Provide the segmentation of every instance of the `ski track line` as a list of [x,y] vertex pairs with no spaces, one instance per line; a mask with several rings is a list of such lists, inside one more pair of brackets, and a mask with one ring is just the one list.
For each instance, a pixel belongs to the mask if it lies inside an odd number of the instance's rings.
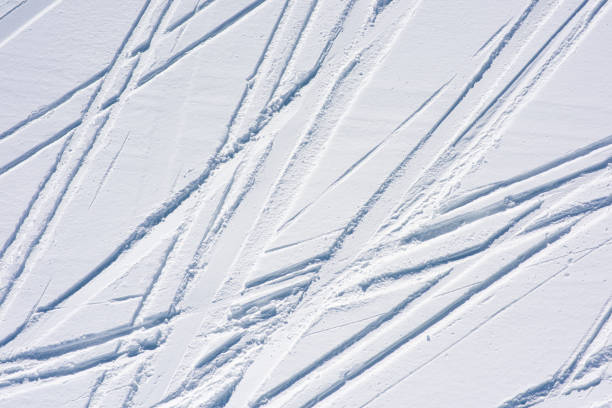
[[[402,382],[445,354],[454,347],[491,321],[496,317],[504,312],[514,305],[530,295],[559,275],[567,269],[570,265],[565,265],[557,271],[543,279],[526,291],[495,311],[477,325],[471,329],[464,335],[459,338],[446,347],[441,350],[429,359],[406,374],[396,381],[386,387],[359,407],[364,408],[382,395],[398,385]],[[604,245],[612,239],[610,239],[591,249],[585,254],[576,259],[577,262],[589,255],[592,252]],[[446,292],[439,295],[440,296],[459,290],[482,283],[482,281],[480,281],[457,289],[450,292]],[[538,265],[539,263],[530,265],[533,266]]]
[[[532,0],[519,17],[510,29],[491,52],[459,95],[430,131],[435,132],[468,95],[473,88],[483,79],[486,72],[492,67],[494,63],[530,16],[534,9],[538,4],[540,0]],[[445,149],[441,149],[428,169],[421,171],[421,174],[428,174],[434,171],[441,172],[444,167],[451,167],[457,159],[454,156],[455,145],[450,143]],[[408,191],[410,192],[405,196],[415,197],[413,200],[400,204],[391,216],[391,220],[397,219],[402,211],[406,211],[407,207],[417,201],[422,200],[420,191],[423,190],[421,179],[417,179]],[[391,232],[396,232],[403,228],[409,220],[405,220]],[[476,106],[473,111],[475,112],[480,108]],[[534,31],[531,36],[536,34]],[[449,158],[448,162],[444,161]]]
[[352,164],[317,196],[293,215],[286,220],[279,228],[277,232],[280,232],[297,219],[309,208],[315,204],[337,185],[359,168],[364,163],[375,153],[383,147],[390,139],[393,136],[403,127],[417,117],[418,117],[421,112],[425,110],[438,95],[450,82],[449,80],[428,97],[421,105],[404,120],[390,133],[386,136],[378,143]]
[[[168,324],[179,314],[171,309],[169,312],[150,316],[143,318],[138,317],[146,300],[150,294],[154,286],[165,267],[167,261],[181,234],[179,229],[179,233],[175,234],[168,248],[165,252],[161,264],[144,294],[136,297],[141,297],[139,304],[131,319],[131,323],[122,325],[108,330],[83,336],[77,339],[65,341],[54,345],[40,347],[16,354],[6,361],[10,362],[28,359],[32,359],[44,361],[54,357],[60,357],[66,354],[102,344],[121,338],[144,329],[148,329]],[[116,348],[116,358],[120,357],[126,352],[119,352],[121,346],[121,342]],[[71,372],[66,374],[58,374],[58,376],[67,375],[76,373]],[[88,365],[85,369],[95,367]]]
[[[170,1],[165,2],[166,5],[163,9],[156,22],[151,28],[151,32],[157,32],[160,25],[168,9],[168,4]],[[126,48],[129,38],[136,29],[138,23],[135,23],[132,30],[126,38],[122,47],[120,51],[117,52],[117,57],[124,51],[122,50]],[[121,91],[115,98],[118,100],[128,87],[127,83],[131,77],[131,74],[129,74],[127,82],[120,86]],[[42,307],[38,311],[43,311],[47,308],[51,309],[58,305],[55,304],[51,306],[47,305]],[[141,20],[146,11],[147,10],[143,7],[141,13],[137,19],[137,22]],[[99,90],[94,97],[99,98],[103,92]],[[102,101],[102,105],[100,105],[100,110],[105,111],[101,107],[106,103]],[[136,66],[138,61],[133,65],[132,72]],[[149,6],[150,1],[145,4],[145,7]],[[107,119],[111,113],[107,113],[106,115]],[[85,156],[82,157],[81,164],[84,160]],[[93,139],[91,148],[95,142],[95,141]],[[128,55],[127,58],[131,58]],[[112,88],[113,84],[110,85]]]
[[[321,59],[321,57],[317,64],[320,66],[322,62]],[[325,50],[324,50],[325,53],[329,51]],[[324,56],[327,54],[323,54]],[[335,30],[338,31],[340,30]],[[346,12],[345,14],[347,14]]]
[[42,362],[51,358],[64,356],[66,354],[86,349],[95,346],[100,345],[125,336],[143,329],[148,329],[160,326],[168,323],[174,316],[164,315],[153,316],[143,319],[143,323],[133,324],[126,324],[103,331],[84,335],[78,338],[48,345],[17,352],[10,356],[1,359],[0,363],[11,363],[26,360],[37,360]]
[[[22,226],[44,188],[51,177],[54,173],[67,146],[69,140],[65,141],[57,155],[55,161],[41,182],[18,221],[10,236],[7,239],[0,250],[0,260],[4,260],[4,255],[7,250],[14,241]],[[0,307],[3,303],[6,295],[3,294],[0,298]],[[5,289],[3,287],[0,291]],[[69,139],[71,136],[68,136]]]
[[267,41],[261,54],[252,72],[246,79],[247,83],[250,83],[255,77],[259,71],[261,67],[274,39],[276,37],[278,30],[286,16],[286,12],[288,8],[290,0],[285,0],[283,7],[271,31]]
[[[227,130],[222,143],[222,147],[226,146],[232,137],[233,131],[238,126],[242,118],[242,112],[247,110],[253,102],[251,95],[260,83],[257,79],[261,75],[260,71],[267,55],[272,51],[270,49],[281,25],[286,16],[289,0],[286,0],[272,29],[264,47],[252,72],[246,79],[245,87],[240,99],[237,104],[226,126]],[[254,137],[263,127],[258,130],[255,130],[258,126],[261,119],[266,113],[262,110],[254,123],[247,127]],[[244,135],[237,140],[242,140],[247,137]],[[222,148],[217,151],[220,152]]]
[[[46,14],[55,8],[64,1],[62,0],[55,0],[50,4],[49,4],[20,26],[2,41],[0,41],[0,48],[4,47],[7,44],[17,37],[24,31],[41,18]],[[10,12],[6,14],[1,18],[6,17]],[[24,3],[22,2],[20,5]],[[14,9],[10,11],[14,11]]]
[[430,328],[443,320],[467,302],[476,295],[485,290],[510,273],[526,261],[545,249],[551,244],[557,241],[571,231],[571,226],[564,228],[545,238],[532,247],[517,257],[512,261],[479,284],[474,286],[463,295],[442,309],[429,319],[385,348],[344,374],[342,379],[338,380],[323,391],[319,392],[311,399],[300,407],[305,408],[312,407],[324,399],[328,397],[340,389],[351,380],[356,378],[361,375],[409,342],[416,338]]
[[[227,126],[228,130],[226,137],[217,151],[219,152],[227,143],[229,139],[229,134],[236,118],[237,113],[243,105],[247,95],[253,84],[246,84],[245,89],[236,109],[231,117]],[[213,222],[216,222],[222,208],[225,202],[225,200],[233,183],[234,177],[232,179],[228,185],[212,219],[211,220],[206,233],[202,239],[203,243],[211,231]],[[271,37],[267,43],[254,71],[253,76],[256,74],[266,52],[271,40]],[[286,7],[287,1],[275,25],[271,35],[275,33],[278,24]],[[173,305],[179,302],[175,295],[175,300]]]
[[460,227],[479,220],[484,217],[496,214],[549,192],[553,191],[577,179],[596,172],[606,169],[612,162],[612,155],[608,158],[586,167],[518,193],[510,194],[499,200],[482,208],[468,211],[464,213],[436,223],[430,224],[413,233],[411,233],[403,237],[400,242],[404,243],[408,243],[412,241],[426,241],[448,233],[454,231]]
[[374,321],[370,323],[364,328],[323,355],[307,366],[296,373],[286,380],[259,396],[252,404],[253,407],[258,407],[263,405],[276,396],[290,387],[298,381],[320,367],[328,361],[345,351],[369,334],[379,329],[383,324],[392,319],[400,313],[413,302],[426,293],[451,272],[450,270],[427,282],[418,289],[388,311],[384,313]]
[[[322,57],[320,57],[318,63],[317,61],[317,66],[319,66],[322,64],[322,60],[326,55],[326,51],[328,51],[324,49],[323,53],[322,54],[321,53]],[[344,18],[346,18],[346,16],[348,13],[348,12],[345,8],[345,12],[341,18],[340,23],[337,23],[336,26],[337,27],[341,24]],[[334,28],[333,32],[338,32],[340,31],[336,28]],[[329,42],[328,40],[328,45],[331,40],[331,38]],[[329,48],[329,44],[328,46],[326,48]],[[341,78],[339,79],[342,79],[342,75]]]
[[[0,298],[0,306],[4,305],[4,303],[14,285],[24,271],[28,260],[31,254],[36,248],[47,229],[52,219],[56,213],[65,194],[69,187],[71,181],[75,176],[84,161],[80,159],[68,174],[68,180],[61,189],[58,195],[54,201],[50,210],[44,219],[39,230],[30,242],[26,246],[25,253],[20,257],[22,261],[17,261],[18,267],[13,273],[8,276],[8,282]],[[85,149],[84,154],[88,153],[92,147],[95,140],[104,124],[108,120],[108,116],[104,116],[101,123],[95,131],[90,144]],[[15,238],[6,250],[8,251],[16,242],[18,235],[16,234]],[[28,213],[21,224],[22,227],[27,221],[27,217],[31,214]],[[35,197],[38,201],[40,198],[40,194],[36,193]],[[57,166],[53,166],[52,171],[57,172]],[[14,259],[20,259],[16,255]],[[34,208],[35,203],[30,208]],[[47,187],[46,182],[43,186]]]
[[296,241],[276,247],[270,248],[266,250],[265,249],[265,253],[269,253],[274,252],[291,247],[320,238],[331,235],[333,233],[341,231],[344,228],[338,228],[328,232],[304,239]]
[[[193,185],[188,186],[178,194],[177,200],[166,204],[166,207],[159,211],[157,218],[154,214],[146,219],[150,222],[148,223],[145,221],[137,231],[130,236],[126,242],[122,245],[113,253],[97,268],[71,288],[66,292],[62,296],[49,304],[39,308],[38,312],[43,312],[57,307],[61,302],[84,286],[89,281],[99,273],[114,262],[123,251],[129,249],[132,243],[140,239],[146,234],[141,233],[142,227],[147,227],[151,228],[161,221],[175,209],[177,208],[180,203],[188,198],[187,192],[191,193],[190,189]],[[200,180],[204,181],[206,177],[201,177]],[[209,174],[205,171],[205,175]]]
[[[115,54],[111,63],[107,68],[100,72],[80,86],[78,86],[50,105],[35,113],[29,118],[21,123],[14,126],[10,129],[18,129],[32,120],[42,116],[69,99],[77,92],[100,80],[101,80],[89,101],[79,121],[79,125],[82,125],[85,121],[85,117],[93,105],[97,95],[100,93],[104,80],[111,68],[119,58],[120,54],[127,44],[130,37],[136,28],[138,23],[144,14],[148,5],[150,4],[150,0],[148,0],[145,4],[136,18],[119,48]],[[53,170],[52,174],[56,173],[57,169],[63,162],[58,161],[52,170]],[[9,131],[4,133],[14,133]],[[81,157],[81,163],[84,157]]]
[[[185,232],[188,230],[188,222],[183,222],[179,227],[177,232],[174,236],[163,257],[162,262],[153,278],[149,283],[149,285],[142,297],[137,309],[134,313],[130,324],[134,327],[138,319],[142,322],[151,318],[139,318],[139,317],[147,299],[152,293],[154,288],[167,265],[169,258],[176,249]],[[221,210],[226,200],[229,191],[234,181],[235,175],[235,171],[220,199],[214,214],[209,223],[202,239],[203,242],[208,236],[213,225],[217,220]],[[174,303],[168,307],[168,312],[159,316],[170,319],[179,314],[176,310],[176,304]],[[102,384],[106,375],[106,370],[99,378],[100,385]],[[134,396],[137,390],[133,390],[130,399]],[[117,352],[119,351],[120,343],[117,347]],[[138,379],[133,379],[137,383]],[[174,299],[176,302],[177,294]],[[137,376],[141,375],[137,373]],[[93,397],[93,393],[90,395]]]
[[[580,6],[573,11],[570,15],[555,31],[518,72],[481,112],[457,137],[446,153],[439,156],[434,167],[444,166],[444,161],[445,157],[451,155],[452,149],[456,148],[459,141],[479,122],[485,117],[487,112],[491,110],[491,114],[488,115],[489,120],[499,108],[490,110],[498,103],[504,103],[504,93],[512,92],[520,82],[519,80],[531,69],[531,66],[549,46],[558,34],[564,30],[571,20],[575,18],[586,4],[584,1]],[[544,63],[535,77],[515,98],[511,108],[502,113],[501,117],[497,119],[496,123],[506,120],[511,112],[516,109],[516,106],[541,78],[552,62],[560,55],[563,57],[567,54],[568,50],[579,38],[603,6],[604,1],[595,7],[583,25],[578,24],[569,34],[565,41],[560,44],[558,48],[548,60]],[[396,210],[396,214],[407,206],[406,202]],[[405,220],[394,232],[405,226],[409,220]],[[486,134],[491,133],[490,129]],[[395,214],[393,218],[398,218]]]
[[606,346],[601,349],[589,357],[585,363],[583,369],[578,372],[575,376],[575,379],[580,379],[593,370],[601,367],[609,363],[612,359],[612,346]]
[[[12,135],[22,128],[45,116],[71,99],[75,94],[100,80],[103,80],[109,72],[114,63],[111,63],[105,68],[90,78],[74,88],[55,101],[48,105],[40,108],[33,112],[26,118],[4,132],[0,133],[0,140]],[[83,122],[83,117],[72,123],[50,138],[38,144],[28,151],[4,166],[0,168],[0,175],[10,170],[14,167],[30,158],[41,150],[63,137],[71,130],[80,126]],[[131,58],[148,50],[151,42],[168,10],[173,2],[173,0],[169,0],[161,11],[158,19],[145,42],[138,47],[132,52]],[[136,68],[140,58],[136,58],[124,82],[115,95],[110,97],[100,105],[100,110],[103,111],[114,105],[125,92]],[[92,97],[96,96],[100,91],[100,86]],[[91,106],[91,101],[85,110],[87,111]],[[149,0],[146,5],[151,1]]]
[[[178,287],[166,313],[170,316],[182,313],[178,310],[178,305],[182,302],[195,276],[191,271],[198,266],[198,261],[207,250],[209,248],[216,243],[217,238],[221,235],[227,225],[244,197],[252,187],[254,183],[254,178],[251,174],[246,184],[234,203],[227,208],[226,213],[221,216],[221,212],[227,201],[228,196],[234,183],[236,172],[226,187],[213,216],[196,251],[192,261]],[[259,158],[256,168],[260,167],[267,156],[265,152],[263,156]],[[130,398],[134,398],[138,393],[136,389]]]
[[120,147],[113,157],[102,178],[98,185],[98,186],[90,203],[88,208],[91,208],[96,198],[106,179],[110,173],[113,168],[116,161],[118,157],[121,153],[129,137],[129,133],[128,131]]
[[[394,171],[380,187],[376,192],[353,218],[349,222],[339,237],[331,246],[326,260],[329,263],[341,247],[345,239],[352,234],[355,229],[370,209],[379,199],[382,194],[394,179],[397,172],[399,172],[398,168],[401,169],[402,163],[399,164]],[[414,12],[414,7],[411,12],[406,18],[408,19]]]
[[300,270],[307,266],[307,265],[311,263],[308,260],[307,262],[298,264],[285,270],[282,270],[278,272],[273,274],[273,276],[267,276],[262,279],[260,281],[256,281],[249,283],[248,281],[246,284],[247,287],[252,286],[255,284],[262,283],[271,279],[273,279],[281,277],[291,272]]
[[58,108],[71,99],[77,93],[89,87],[104,78],[110,69],[110,65],[109,65],[85,81],[69,91],[56,100],[47,105],[41,107],[33,112],[26,118],[20,121],[8,129],[0,133],[0,140],[4,139],[12,135],[24,127],[30,124],[49,113],[55,109]]
[[169,33],[180,27],[189,21],[193,17],[200,12],[205,8],[212,4],[216,0],[198,0],[193,10],[187,13],[178,19],[173,23],[168,25],[166,29],[166,33]]
[[[337,89],[339,90],[342,83],[351,73],[357,65],[361,62],[362,54],[369,50],[370,44],[361,50],[345,67],[340,77],[335,83],[331,91],[333,93]],[[315,138],[312,134],[320,127],[318,123],[314,122],[308,134],[310,139],[300,142],[299,150],[295,153],[288,167],[289,170],[294,163],[301,161],[295,157],[299,154],[305,155],[304,150],[308,148]],[[328,43],[324,50],[324,54],[321,54],[320,59],[326,55],[333,44],[330,42],[335,39],[340,32],[343,22],[354,4],[349,4],[343,14],[341,19],[337,24],[334,30],[336,33]],[[307,209],[313,203],[310,203],[288,219],[278,228],[277,232],[279,232],[287,226]],[[325,103],[317,115],[320,122],[324,119],[320,117],[330,108],[325,105],[331,105],[333,98],[333,94],[329,94]],[[315,76],[320,63],[319,62],[312,71]],[[328,259],[333,251],[331,251],[326,256]],[[372,72],[376,69],[373,67],[368,70]],[[333,125],[331,133],[335,127]],[[283,177],[288,177],[284,173]],[[289,171],[285,169],[285,173]],[[357,162],[356,166],[360,165]],[[336,242],[341,238],[339,237]],[[313,156],[315,153],[311,153]],[[350,173],[350,168],[348,173]]]
[[469,203],[491,194],[501,189],[526,180],[555,169],[573,161],[589,155],[591,153],[604,148],[612,144],[612,134],[602,139],[573,151],[559,158],[528,171],[512,177],[492,184],[484,187],[477,188],[475,192],[466,194],[466,195],[450,201],[448,204],[442,206],[441,211],[443,214],[461,207]]
[[311,17],[314,11],[317,6],[319,0],[311,0],[309,8],[297,34],[296,38],[293,42],[289,52],[283,62],[281,67],[280,72],[272,86],[273,91],[271,92],[267,101],[266,101],[265,105],[269,105],[274,96],[275,92],[278,88],[284,76],[289,64],[293,57],[298,45],[301,41],[303,33],[310,22]]
[[462,260],[479,254],[490,248],[501,239],[515,226],[522,220],[541,207],[541,202],[538,202],[528,208],[512,219],[506,224],[491,234],[484,240],[473,245],[440,257],[438,258],[430,259],[424,263],[413,267],[400,270],[395,272],[382,274],[359,283],[362,290],[367,290],[371,285],[389,280],[396,280],[406,275],[418,274],[424,270]]
[[[589,181],[612,166],[612,134],[530,169],[450,198],[445,194],[492,144],[503,127],[567,58],[606,8],[608,0],[580,0],[558,16],[559,23],[527,33],[527,41],[538,40],[521,59],[515,58],[490,89],[481,89],[514,45],[515,35],[531,28],[530,18],[541,1],[530,0],[520,15],[492,28],[472,58],[479,57],[454,95],[386,174],[369,186],[373,191],[341,227],[285,240],[273,248],[273,237],[303,218],[335,188],[352,179],[363,165],[377,159],[380,151],[439,100],[456,75],[434,91],[400,123],[296,210],[292,205],[317,168],[345,114],[379,68],[422,1],[416,0],[400,9],[396,0],[369,0],[367,14],[352,12],[365,6],[365,0],[349,0],[325,24],[313,55],[314,65],[296,66],[300,51],[312,45],[309,33],[324,10],[325,2],[278,0],[268,35],[226,123],[221,139],[199,173],[179,191],[161,199],[134,229],[117,237],[118,244],[62,292],[43,302],[52,277],[40,289],[0,338],[0,384],[9,397],[27,382],[57,383],[89,371],[93,384],[81,397],[88,407],[98,406],[120,376],[128,389],[120,404],[125,407],[198,405],[217,408],[249,402],[251,408],[277,404],[304,391],[299,408],[311,408],[376,370],[433,329],[448,323],[528,264],[532,266],[550,250],[588,232],[588,228],[612,207],[612,197],[598,180],[588,198],[579,196],[578,182]],[[187,24],[216,0],[200,0],[178,17],[175,0],[145,0],[107,67],[0,133],[0,140],[17,137],[40,119],[49,117],[80,93],[95,88],[79,118],[28,147],[0,167],[0,177],[10,174],[52,146],[60,149],[0,250],[0,321],[13,310],[23,285],[53,236],[58,221],[82,182],[130,96],[178,62],[253,15],[267,0],[256,0],[229,12],[211,29],[162,61],[155,60],[155,48],[172,32],[181,35]],[[66,339],[9,348],[39,324],[50,326],[47,313],[65,307],[57,328],[84,309],[123,262],[168,229],[161,252],[139,294],[112,298],[108,302],[133,301],[135,310],[112,326]],[[608,297],[592,323],[565,361],[551,376],[501,402],[500,408],[525,408],[577,391],[593,390],[603,379],[575,382],[612,360],[612,347],[600,342],[612,318],[612,297]],[[364,408],[436,360],[491,321],[563,273],[569,263],[526,286],[464,329],[463,334],[391,383],[381,383],[360,407]],[[377,271],[377,275],[348,276],[360,267],[375,268],[386,256],[452,233],[481,221],[494,228],[401,269]],[[331,309],[369,300],[382,283],[383,293],[405,277],[419,283],[388,307],[311,332],[314,322]],[[532,240],[490,269],[481,280],[437,295],[441,282],[451,275],[457,262],[479,260],[506,243],[510,247],[524,239]],[[363,322],[354,334],[340,334],[331,347],[316,351],[273,383],[273,376],[304,337]],[[395,322],[431,298],[462,291],[403,331],[387,333]],[[127,133],[103,171],[88,207],[93,205],[131,135]],[[284,251],[326,236],[326,247],[289,259]],[[226,241],[235,236],[240,240],[229,262],[214,262]],[[2,42],[1,47],[64,0],[55,0]],[[581,251],[569,252],[576,263],[610,242],[612,237]],[[357,350],[371,339],[389,334],[393,336],[362,355]],[[259,258],[272,254],[275,267],[260,271]],[[382,28],[397,9],[403,12],[386,30]],[[250,216],[242,236],[235,230],[246,215]],[[280,141],[278,127],[286,128],[295,133]],[[401,230],[414,220],[425,222],[401,234]],[[28,1],[23,0],[0,17],[0,21]],[[282,142],[291,147],[284,155],[275,151]],[[457,125],[445,141],[446,125]],[[432,150],[434,158],[420,164]],[[257,209],[245,210],[256,199]],[[304,74],[290,79],[294,71]]]
[[[100,112],[90,112],[95,105],[98,110],[100,105],[94,104],[104,94],[103,89],[106,81],[102,80],[91,97],[87,107],[82,114],[82,126],[86,126],[92,121],[101,122],[90,137],[76,142],[77,146],[73,147],[72,155],[81,154],[76,163],[71,163],[69,158],[52,168],[52,174],[48,177],[63,177],[58,174],[60,164],[65,163],[62,169],[65,174],[62,187],[62,180],[56,181],[56,185],[61,188],[38,233],[29,244],[26,244],[28,249],[24,253],[17,269],[9,279],[8,290],[4,292],[1,299],[3,304],[15,282],[23,272],[32,252],[37,248],[57,211],[65,195],[93,147],[109,118],[111,113],[104,113],[101,121],[97,116]],[[146,13],[151,1],[146,1],[116,53],[110,66],[114,67],[128,45],[133,34],[137,30],[138,24]],[[57,304],[38,307],[37,312],[43,312],[54,308]],[[164,15],[163,12],[156,24],[151,28],[156,31]],[[39,203],[40,194],[36,193],[35,197],[37,201],[32,206]],[[27,222],[27,218],[19,225],[20,229]],[[17,231],[16,237],[11,244],[16,245]],[[75,140],[76,135],[69,140]],[[43,201],[40,206],[46,206]],[[50,196],[46,201],[52,200]],[[85,119],[93,116],[93,119]]]
[[[0,140],[12,135],[22,128],[32,123],[38,119],[45,116],[68,101],[77,93],[82,90],[87,88],[99,80],[103,79],[110,70],[114,62],[111,63],[88,79],[83,82],[64,94],[54,101],[46,105],[40,107],[31,113],[24,119],[20,121],[8,129],[0,132]],[[154,34],[151,34],[146,41],[134,50],[130,56],[134,57],[148,50]],[[125,87],[119,91],[118,95],[111,97],[102,104],[102,110],[105,110],[117,101],[119,96],[125,89]],[[168,12],[170,7],[174,0],[170,0],[160,15],[164,16]],[[147,0],[144,6],[148,6],[151,0]],[[183,22],[184,24],[191,19],[192,15]],[[125,84],[126,86],[131,78],[127,77]],[[212,3],[212,1],[207,1],[205,5]],[[129,75],[131,76],[134,70]],[[24,0],[23,3],[28,0]]]
[[[87,88],[96,82],[103,79],[110,70],[114,62],[111,63],[88,79],[83,82],[64,94],[54,101],[46,105],[40,107],[31,113],[24,119],[0,133],[0,140],[12,135],[22,128],[34,122],[38,119],[43,117],[70,100],[75,94],[82,90]],[[130,57],[134,57],[148,50],[154,34],[151,34],[145,42],[138,47],[131,53]],[[125,87],[119,90],[118,94],[110,98],[103,103],[101,109],[105,110],[116,102],[121,94],[125,91]],[[167,13],[174,0],[170,0],[161,13],[162,18]],[[130,81],[133,69],[126,80],[125,85]],[[148,6],[151,0],[147,0],[143,9]],[[191,17],[183,21],[187,22]],[[137,65],[137,60],[133,65]],[[24,0],[23,3],[28,0]]]
[[473,55],[474,57],[478,55],[483,50],[488,47],[488,45],[492,43],[495,39],[503,30],[508,24],[511,20],[512,19],[509,19],[497,29]]
[[[478,124],[497,103],[503,99],[504,94],[511,90],[514,86],[530,69],[534,63],[556,38],[580,12],[587,4],[590,0],[584,0],[554,32],[536,52],[532,56],[527,62],[519,71],[491,101],[471,123],[466,127],[462,133],[458,135],[452,143],[452,147],[456,147],[459,142]],[[587,21],[587,25],[608,1],[606,0],[601,0],[596,7]]]
[[[590,12],[584,11],[588,15],[584,22],[578,22],[557,48],[553,51],[551,56],[544,62],[534,76],[515,97],[509,107],[505,109],[492,126],[486,133],[487,134],[498,131],[503,126],[503,122],[508,120],[520,104],[523,99],[524,101],[526,95],[533,91],[542,80],[548,70],[556,70],[568,56],[571,50],[580,39],[598,13],[601,11],[607,0],[604,0],[599,3]],[[553,39],[577,13],[580,9],[580,6],[569,19],[563,24],[558,29],[549,40]],[[549,44],[545,43],[542,48],[536,55]]]
[[577,346],[577,351],[571,359],[567,362],[553,375],[551,379],[533,387],[502,404],[499,408],[514,408],[532,406],[540,402],[556,389],[565,383],[576,369],[578,364],[585,354],[587,350],[599,334],[601,330],[609,320],[612,314],[612,296],[606,300],[602,308],[601,314],[599,315],[586,335],[584,341]]
[[11,171],[12,169],[25,162],[49,146],[68,135],[72,131],[76,129],[82,123],[81,120],[77,120],[62,129],[51,137],[36,145],[27,151],[23,153],[8,163],[0,167],[0,176]]
[[236,13],[203,36],[184,47],[183,49],[173,55],[163,64],[143,75],[138,81],[138,86],[142,86],[169,68],[184,57],[191,53],[193,50],[222,33],[247,16],[260,5],[264,3],[265,0],[256,0]]
[[217,169],[221,164],[225,163],[244,148],[244,144],[255,137],[265,126],[271,119],[271,114],[278,112],[290,101],[301,88],[295,89],[291,94],[286,96],[284,103],[279,106],[266,116],[266,120],[259,123],[257,128],[250,130],[248,134],[242,137],[241,144],[234,146],[230,153],[223,154],[223,148],[228,145],[226,143],[220,146],[217,150],[218,153],[210,160],[210,164],[199,176],[180,191],[170,200],[164,203],[160,209],[149,215],[141,225],[113,252],[93,270],[78,282],[57,298],[46,305],[39,308],[38,312],[43,312],[51,309],[55,307],[77,291],[114,262],[124,251],[128,249],[137,241],[144,237],[149,230],[161,222],[171,213],[195,191],[201,187],[213,171]]
[[22,0],[14,6],[2,15],[0,17],[0,21],[9,15],[25,3],[28,1],[26,0]]

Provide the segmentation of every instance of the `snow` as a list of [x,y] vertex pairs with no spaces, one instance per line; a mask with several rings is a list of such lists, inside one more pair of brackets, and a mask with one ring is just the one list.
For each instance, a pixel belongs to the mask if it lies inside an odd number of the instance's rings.
[[609,78],[612,14],[607,0],[140,0],[130,1],[0,0],[0,407],[433,407],[612,407],[612,307],[612,82]]

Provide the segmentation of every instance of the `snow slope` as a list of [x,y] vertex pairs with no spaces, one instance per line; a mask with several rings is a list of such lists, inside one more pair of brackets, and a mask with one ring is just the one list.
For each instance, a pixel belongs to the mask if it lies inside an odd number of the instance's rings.
[[612,5],[603,0],[0,0],[0,407],[505,407],[612,407],[612,275],[612,51]]

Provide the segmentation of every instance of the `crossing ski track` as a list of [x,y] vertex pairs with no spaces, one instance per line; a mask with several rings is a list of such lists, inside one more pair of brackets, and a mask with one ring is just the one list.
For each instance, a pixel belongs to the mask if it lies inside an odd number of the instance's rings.
[[612,274],[612,83],[609,79],[612,15],[608,0],[439,1],[435,0],[152,0],[99,2],[7,0],[0,7],[0,143],[0,407],[504,407],[605,407],[612,404]]

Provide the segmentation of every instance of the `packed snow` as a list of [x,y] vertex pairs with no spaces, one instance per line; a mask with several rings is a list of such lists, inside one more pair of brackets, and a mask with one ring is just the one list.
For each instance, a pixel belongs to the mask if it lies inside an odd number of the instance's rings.
[[599,0],[0,0],[0,407],[169,407],[296,408],[467,407],[612,408],[612,139],[612,3]]

